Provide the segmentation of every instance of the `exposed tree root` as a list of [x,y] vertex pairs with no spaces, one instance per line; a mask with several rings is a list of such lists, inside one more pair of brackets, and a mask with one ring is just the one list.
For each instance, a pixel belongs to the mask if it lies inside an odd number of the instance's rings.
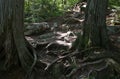
[[[119,52],[116,52],[104,50],[96,52],[93,52],[97,49],[100,49],[97,47],[94,47],[90,48],[83,50],[80,52],[76,51],[74,52],[70,51],[66,53],[68,54],[61,56],[58,57],[60,58],[55,59],[53,62],[48,65],[47,66],[45,69],[45,70],[49,71],[49,69],[54,68],[54,67],[56,64],[57,63],[64,61],[68,58],[76,57],[78,55],[81,53],[87,53],[89,51],[93,51],[88,53],[90,54],[86,57],[83,58],[85,59],[80,60],[79,59],[79,63],[77,63],[75,68],[74,68],[66,74],[66,77],[70,78],[69,77],[71,78],[69,79],[72,79],[72,75],[73,77],[74,75],[79,73],[79,77],[80,75],[80,74],[85,76],[88,77],[94,72],[102,72],[102,71],[110,66],[111,67],[117,71],[119,73],[120,70],[118,68],[120,67],[119,62],[120,62],[119,57],[119,55],[120,57]],[[77,62],[78,60],[75,58],[75,62]],[[72,65],[73,61],[70,65],[72,68]],[[81,71],[79,70],[84,69]],[[78,72],[80,71],[81,73]],[[68,62],[70,62],[69,60]],[[92,66],[92,70],[91,68]],[[87,71],[88,70],[90,71]]]
[[67,55],[63,56],[61,56],[57,59],[53,61],[50,65],[49,65],[44,69],[46,70],[58,61],[62,59],[66,59],[65,58],[74,56],[87,51],[91,51],[90,50],[98,48],[99,47],[91,47],[93,48],[89,48],[85,50],[83,50],[80,52],[76,51],[71,53],[70,51]]

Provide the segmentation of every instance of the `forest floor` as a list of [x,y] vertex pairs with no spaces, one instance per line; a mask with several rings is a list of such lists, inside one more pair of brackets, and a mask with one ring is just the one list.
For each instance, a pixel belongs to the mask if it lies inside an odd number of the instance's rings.
[[[51,74],[54,78],[55,79],[59,77],[59,79],[65,79],[67,78],[65,76],[69,77],[74,74],[74,76],[76,72],[77,73],[76,75],[81,74],[81,76],[83,75],[87,75],[91,74],[92,66],[96,63],[100,64],[100,63],[102,64],[98,66],[97,65],[96,70],[99,70],[102,66],[102,68],[107,66],[103,65],[103,61],[101,60],[95,62],[91,64],[90,68],[88,67],[85,71],[83,68],[83,71],[78,73],[77,72],[80,65],[86,65],[86,63],[80,63],[85,60],[84,59],[80,59],[76,61],[73,55],[74,55],[74,52],[77,56],[78,52],[79,51],[72,51],[70,50],[74,41],[76,40],[77,36],[78,33],[82,34],[82,30],[84,18],[84,15],[77,17],[77,18],[72,16],[73,12],[69,12],[64,15],[65,16],[59,17],[57,17],[49,19],[45,21],[49,26],[50,28],[48,29],[44,28],[44,25],[41,26],[41,23],[40,25],[42,28],[42,33],[40,29],[40,34],[38,31],[37,34],[33,32],[25,36],[26,38],[32,46],[36,49],[38,57],[38,61],[42,62],[42,65],[40,66],[38,65],[39,68],[41,68],[40,71],[38,72],[41,72],[41,69],[45,70],[46,71],[52,71],[48,73]],[[109,37],[113,45],[120,49],[120,22],[114,23],[113,22],[114,16],[110,16],[108,17],[107,18],[107,28],[109,36]],[[42,77],[46,77],[45,74],[41,76],[41,74],[40,73],[36,75],[34,76],[38,77],[41,77],[42,79],[46,79]],[[76,77],[75,76],[73,77],[69,79],[76,79]],[[54,68],[52,68],[53,66],[54,64]],[[46,78],[48,79],[52,79],[50,78]],[[54,73],[52,72],[53,70],[54,72]],[[34,23],[33,26],[34,28]],[[95,52],[98,53],[100,52]],[[111,19],[112,17],[112,21]]]

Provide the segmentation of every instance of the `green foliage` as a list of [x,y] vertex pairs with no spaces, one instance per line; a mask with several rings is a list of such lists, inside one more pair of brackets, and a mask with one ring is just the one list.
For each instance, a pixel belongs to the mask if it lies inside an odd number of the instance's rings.
[[[65,12],[76,3],[80,1],[81,0],[25,0],[25,22],[39,22],[49,18],[54,17],[60,16]],[[109,6],[111,7],[115,7],[113,8],[119,7],[120,1],[120,0],[109,0]]]
[[118,7],[119,6],[120,8],[120,0],[109,0],[109,6],[114,7]]
[[80,0],[25,0],[25,21],[28,22],[39,22],[46,19],[53,17],[60,16],[67,10],[69,9],[67,8],[69,8],[79,1]]
[[120,0],[109,0],[109,5],[112,9],[113,8],[117,10],[116,14],[117,12],[117,17],[120,21]]

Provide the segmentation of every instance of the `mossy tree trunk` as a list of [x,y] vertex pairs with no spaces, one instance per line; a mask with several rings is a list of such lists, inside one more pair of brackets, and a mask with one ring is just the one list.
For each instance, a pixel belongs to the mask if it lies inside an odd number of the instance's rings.
[[22,69],[26,71],[31,71],[29,70],[33,68],[32,67],[35,63],[36,57],[34,49],[32,49],[32,48],[25,39],[23,29],[24,31],[24,0],[0,0],[0,69],[3,70],[10,70],[8,69],[13,68],[17,66],[22,68]]
[[87,5],[85,17],[84,27],[82,28],[84,28],[83,31],[83,40],[86,48],[87,47],[91,46],[95,47],[99,47],[108,48],[109,46],[109,39],[107,34],[106,23],[106,12],[107,8],[108,0],[87,0],[88,5]]
[[[83,32],[83,41],[84,45],[83,43],[84,48],[91,47],[98,47],[108,49],[110,44],[109,38],[107,33],[106,22],[106,13],[108,2],[108,0],[87,0],[88,5],[87,5],[85,17]],[[99,71],[96,77],[96,79],[109,79],[109,72],[106,72],[109,70],[104,70],[104,72],[101,71],[100,73]],[[103,74],[104,73],[106,74]]]
[[[110,46],[112,45],[110,41],[109,37],[107,33],[106,20],[106,13],[108,2],[108,0],[87,0],[87,5],[85,15],[85,19],[83,27],[83,34],[78,34],[78,36],[76,40],[73,44],[73,46],[71,50],[73,49],[73,50],[77,49],[79,51],[79,55],[77,55],[77,58],[83,59],[84,63],[89,62],[91,63],[98,60],[105,60],[106,64],[107,62],[108,67],[101,69],[103,70],[98,71],[97,72],[96,70],[97,74],[95,73],[96,78],[94,79],[111,79],[109,78],[113,79],[111,78],[111,74],[115,79],[116,74],[117,74],[119,78],[119,75],[118,75],[120,71],[119,69],[120,67],[120,51],[114,46]],[[84,52],[81,51],[85,50],[90,48],[93,48],[88,51]],[[99,53],[94,53],[97,51]],[[114,47],[111,49],[109,48]],[[114,70],[115,72],[115,73],[113,72]]]
[[[80,42],[78,46],[78,48],[79,50],[91,47],[98,47],[109,50],[110,49],[110,45],[111,45],[109,37],[107,33],[106,20],[106,14],[107,10],[108,0],[87,0],[87,6],[85,14],[85,19],[83,29],[83,34],[79,39],[81,40],[79,40]],[[98,56],[96,54],[96,59],[92,59],[95,60],[97,60],[97,56],[99,60],[99,57],[100,56],[101,56],[100,59],[111,58],[119,63],[119,58],[120,54],[118,53],[109,52],[105,52],[104,54],[103,52],[103,57],[102,54],[98,54],[100,55]],[[111,70],[107,68],[107,69],[104,70],[97,73],[96,79],[110,79],[110,73],[112,72],[108,72]],[[84,56],[83,53],[82,56]]]

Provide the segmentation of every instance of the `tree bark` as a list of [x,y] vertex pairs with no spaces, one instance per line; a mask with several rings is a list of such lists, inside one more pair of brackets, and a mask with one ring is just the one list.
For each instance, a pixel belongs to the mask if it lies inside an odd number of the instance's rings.
[[107,34],[106,23],[106,12],[107,8],[108,0],[87,0],[88,5],[87,6],[86,11],[84,24],[83,31],[83,40],[84,42],[82,43],[85,43],[85,47],[94,46],[92,47],[97,47],[108,48],[109,46],[109,39]]
[[5,70],[5,69],[7,70],[11,68],[11,67],[13,68],[17,66],[21,67],[22,68],[26,71],[31,71],[32,67],[35,65],[36,59],[36,55],[34,49],[30,46],[29,46],[28,42],[26,42],[24,35],[24,31],[23,33],[24,27],[24,0],[0,0],[0,69]]

